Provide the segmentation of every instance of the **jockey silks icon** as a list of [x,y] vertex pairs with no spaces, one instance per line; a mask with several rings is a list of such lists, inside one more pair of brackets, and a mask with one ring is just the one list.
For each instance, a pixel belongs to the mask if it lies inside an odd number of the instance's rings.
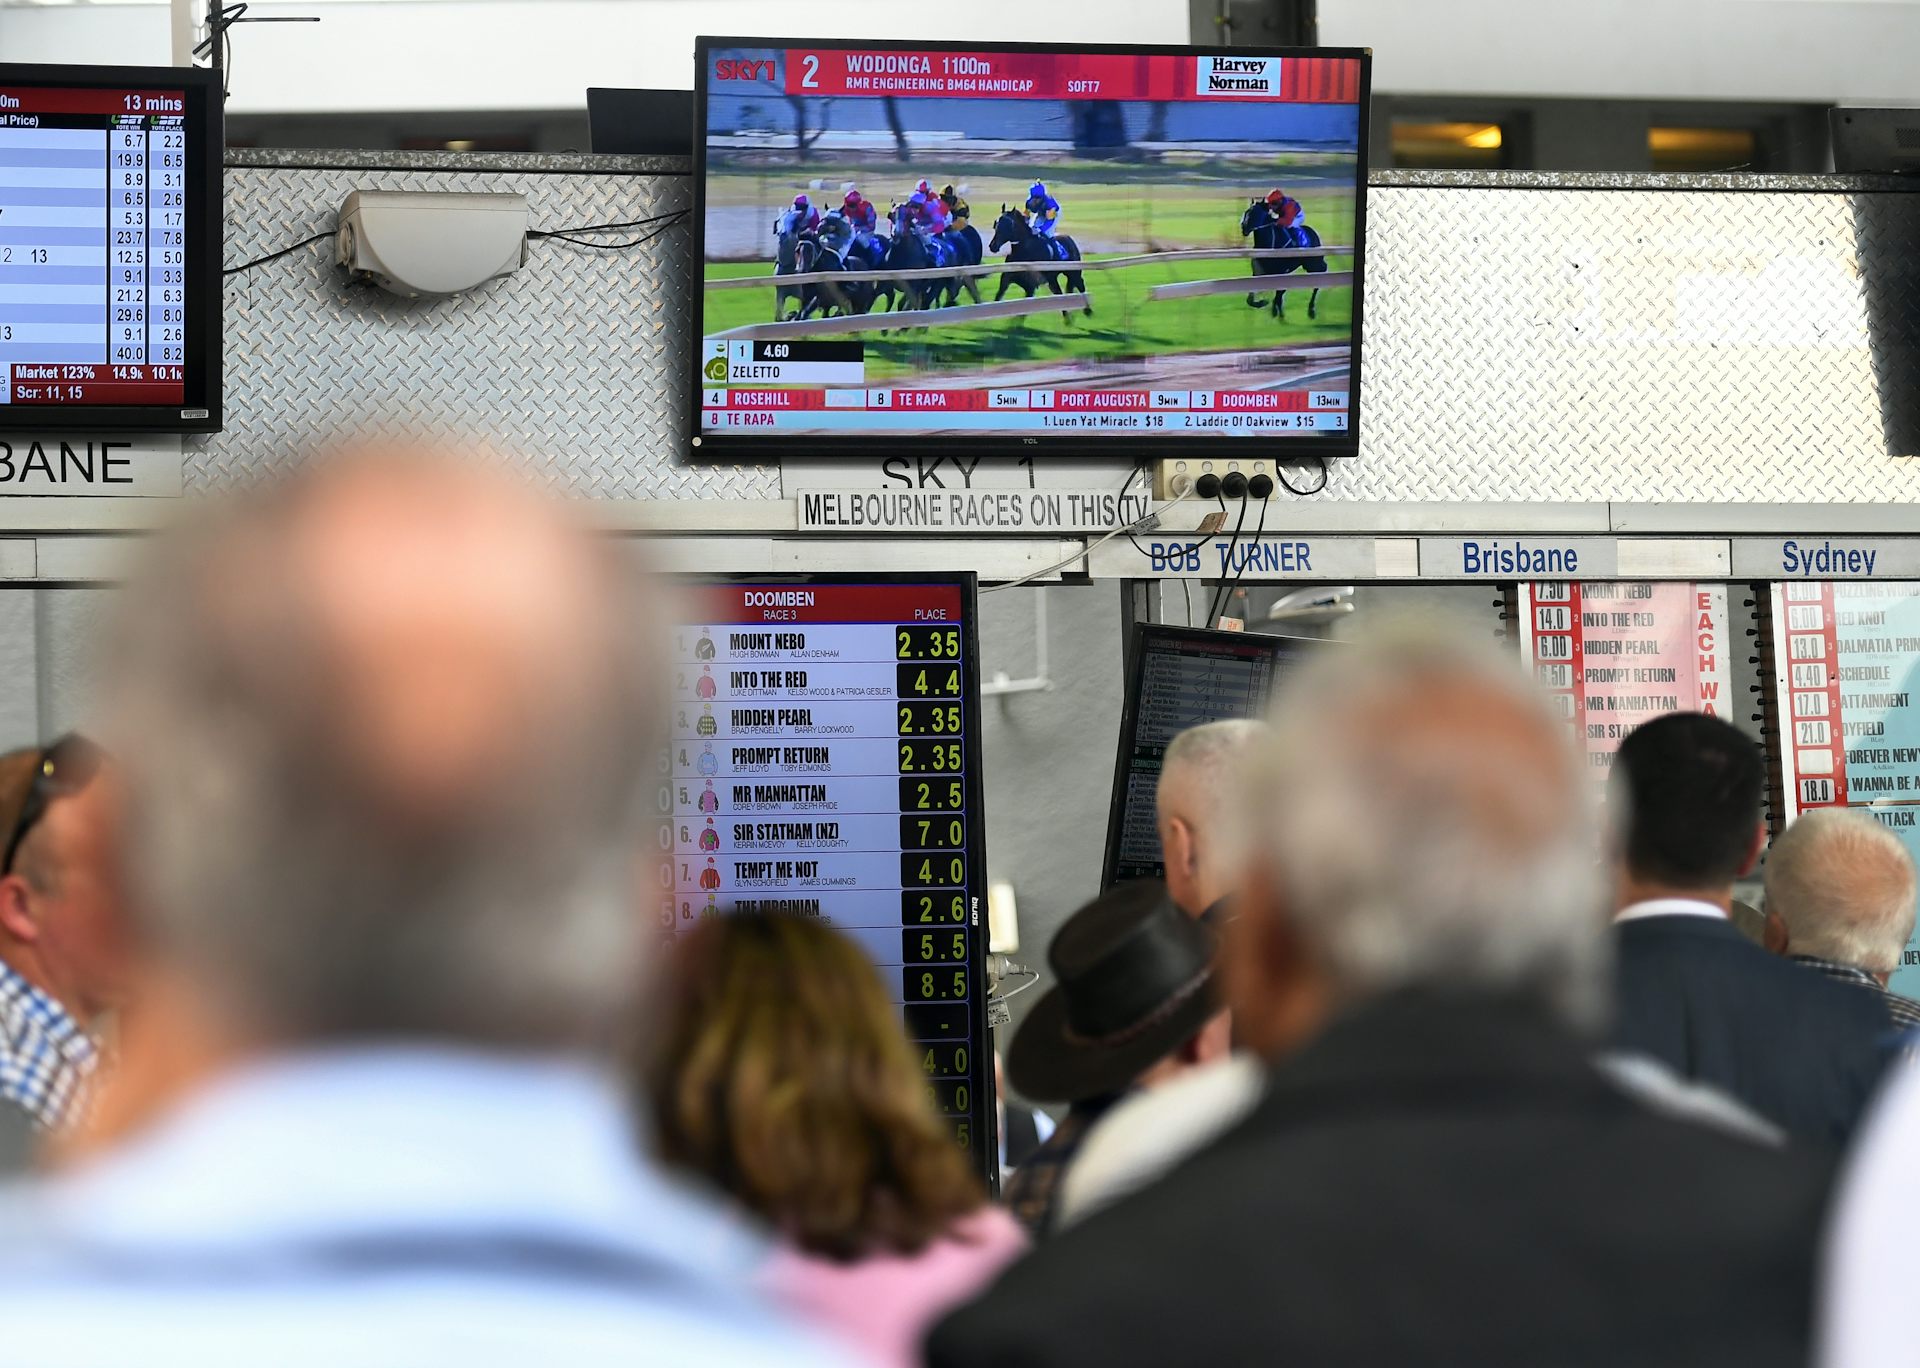
[[717,722],[713,714],[711,705],[703,705],[702,714],[696,724],[697,733],[704,737],[711,737],[717,735]]
[[706,629],[702,629],[703,634],[696,643],[695,652],[696,659],[702,661],[710,661],[714,659],[716,654],[715,644],[711,636],[705,634]]
[[704,746],[696,762],[698,768],[703,775],[712,776],[718,774],[719,762],[714,752],[712,743],[708,742]]
[[717,851],[720,847],[720,837],[715,826],[713,818],[709,817],[706,822],[706,826],[698,838],[700,848],[704,851]]

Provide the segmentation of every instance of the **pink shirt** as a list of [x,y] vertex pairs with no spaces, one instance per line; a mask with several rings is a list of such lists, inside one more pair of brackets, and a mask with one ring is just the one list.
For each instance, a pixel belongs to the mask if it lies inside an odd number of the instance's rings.
[[840,1263],[785,1248],[776,1253],[762,1272],[762,1287],[792,1310],[863,1350],[872,1362],[892,1368],[911,1368],[921,1362],[921,1342],[934,1321],[982,1291],[998,1272],[1028,1248],[1028,1237],[1015,1220],[1002,1209],[990,1206],[964,1219],[955,1229],[960,1238],[944,1238],[912,1256],[878,1255],[853,1263]]

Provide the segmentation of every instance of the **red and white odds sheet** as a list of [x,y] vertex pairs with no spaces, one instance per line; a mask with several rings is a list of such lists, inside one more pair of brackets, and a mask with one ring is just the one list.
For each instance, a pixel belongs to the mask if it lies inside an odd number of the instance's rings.
[[1523,649],[1528,665],[1576,733],[1596,774],[1604,777],[1623,738],[1641,723],[1669,712],[1691,709],[1726,717],[1731,707],[1726,586],[1688,582],[1615,581],[1607,582],[1543,581],[1518,584]]
[[[1909,580],[1775,582],[1769,600],[1774,639],[1775,685],[1782,725],[1782,774],[1787,821],[1818,807],[1845,806],[1867,813],[1894,832],[1912,853],[1920,854],[1920,709],[1913,704],[1920,675],[1920,584]],[[1910,940],[1889,986],[1908,996],[1920,993],[1920,933]]]

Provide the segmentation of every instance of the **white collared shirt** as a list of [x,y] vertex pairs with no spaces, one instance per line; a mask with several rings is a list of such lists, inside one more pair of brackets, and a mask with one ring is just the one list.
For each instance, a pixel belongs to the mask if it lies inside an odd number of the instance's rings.
[[1647,900],[1632,904],[1618,912],[1613,919],[1616,924],[1651,917],[1676,915],[1709,917],[1726,921],[1728,914],[1717,905],[1696,899],[1676,897]]
[[1913,1362],[1912,1339],[1900,1331],[1897,1309],[1910,1294],[1917,1268],[1912,1233],[1916,1213],[1920,1213],[1920,1171],[1911,1160],[1920,1137],[1920,1072],[1896,1066],[1861,1126],[1839,1184],[1828,1233],[1816,1328],[1814,1361],[1824,1368],[1903,1368]]

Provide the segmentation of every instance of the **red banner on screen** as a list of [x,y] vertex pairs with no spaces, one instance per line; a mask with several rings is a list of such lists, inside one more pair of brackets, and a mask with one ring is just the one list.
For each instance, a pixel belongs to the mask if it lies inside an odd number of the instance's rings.
[[15,87],[0,86],[0,122],[10,115],[54,114],[119,115],[134,117],[149,115],[184,115],[186,108],[185,91]]
[[704,585],[691,588],[683,617],[691,624],[707,626],[772,622],[860,624],[864,623],[909,624],[917,622],[959,622],[962,614],[962,590],[951,584],[820,584],[772,583]]
[[1358,101],[1360,64],[1350,58],[1286,58],[1225,53],[1205,55],[1026,52],[886,51],[835,49],[794,49],[785,54],[785,93],[797,96],[817,96],[1169,101],[1250,101],[1351,104]]

